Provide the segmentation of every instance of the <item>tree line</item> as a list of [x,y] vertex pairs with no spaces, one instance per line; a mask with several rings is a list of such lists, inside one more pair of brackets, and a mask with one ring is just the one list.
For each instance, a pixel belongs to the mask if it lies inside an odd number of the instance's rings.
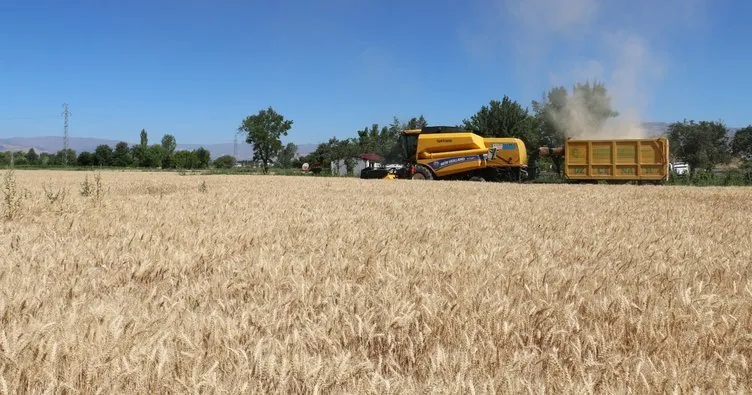
[[53,154],[47,153],[38,153],[32,148],[25,152],[20,151],[12,152],[0,152],[0,165],[55,166],[61,166],[65,165],[83,167],[99,166],[106,167],[122,167],[176,169],[203,169],[213,165],[217,167],[232,167],[235,163],[235,159],[229,155],[218,158],[212,161],[210,153],[207,149],[200,147],[194,150],[177,150],[176,138],[170,134],[164,134],[159,144],[149,144],[147,131],[143,128],[140,133],[140,143],[131,145],[123,141],[117,143],[114,147],[104,144],[97,146],[93,152],[83,151],[79,153],[72,149],[62,149]]
[[401,130],[408,128],[418,128],[428,125],[423,116],[412,118],[407,123],[402,123],[395,117],[390,125],[386,126],[372,125],[356,132],[357,137],[342,139],[332,137],[326,142],[319,144],[315,150],[307,155],[296,157],[297,148],[292,142],[283,147],[281,140],[281,136],[287,136],[289,130],[293,124],[292,120],[287,119],[269,106],[256,114],[245,117],[238,128],[238,132],[245,135],[247,143],[252,145],[253,153],[253,161],[261,165],[264,173],[267,173],[270,165],[276,165],[284,168],[289,167],[300,168],[303,163],[308,163],[316,167],[328,167],[334,161],[343,160],[349,172],[353,171],[357,155],[364,153],[376,153],[389,162],[403,160],[399,145],[399,135]]
[[[474,132],[484,137],[516,137],[521,139],[530,150],[542,146],[555,146],[563,144],[564,138],[577,128],[599,129],[608,119],[619,115],[611,107],[611,100],[603,83],[595,82],[577,83],[569,93],[563,86],[551,89],[541,101],[532,101],[531,109],[505,95],[501,100],[492,100],[469,117],[454,125]],[[332,137],[327,141],[318,145],[314,151],[293,161],[292,165],[296,167],[308,163],[316,167],[328,168],[331,162],[343,161],[348,172],[352,172],[358,153],[376,153],[388,163],[402,163],[405,159],[399,145],[399,135],[402,130],[427,126],[428,122],[422,114],[403,122],[395,116],[389,125],[373,124],[369,127],[356,131],[353,137],[342,139]],[[237,130],[246,135],[246,142],[254,145],[254,160],[272,163],[274,153],[280,151],[280,136],[285,136],[294,122],[277,113],[271,106],[253,115],[245,118]]]
[[[529,152],[544,146],[551,147],[563,146],[565,139],[581,137],[598,138],[598,133],[610,133],[608,121],[619,116],[619,112],[612,107],[611,98],[604,83],[588,81],[577,83],[569,90],[562,86],[553,87],[539,100],[533,100],[528,108],[505,95],[501,100],[492,100],[469,117],[454,125],[474,132],[485,137],[516,137],[524,142]],[[717,166],[737,159],[752,175],[752,125],[737,131],[733,138],[729,138],[729,128],[721,121],[703,121],[686,120],[669,124],[665,135],[669,140],[671,161],[688,163],[692,177],[700,170],[710,171]],[[342,139],[333,137],[317,146],[316,150],[289,163],[296,168],[305,163],[326,168],[334,161],[343,161],[348,171],[352,172],[356,162],[356,155],[364,153],[377,153],[388,163],[402,163],[404,159],[399,144],[400,130],[427,126],[427,120],[421,115],[403,123],[396,116],[389,125],[374,124],[356,132],[353,137]],[[266,163],[272,163],[276,154],[282,149],[280,137],[286,136],[293,123],[276,112],[271,106],[253,115],[245,118],[237,131],[246,134],[246,142],[254,145],[254,160],[262,161],[266,172]]]
[[[491,100],[476,112],[454,125],[474,132],[484,137],[516,137],[524,142],[529,152],[534,152],[540,147],[560,147],[567,138],[584,136],[597,138],[599,132],[609,133],[608,121],[618,116],[619,112],[612,108],[611,98],[603,82],[577,83],[569,90],[562,86],[553,87],[539,100],[533,100],[528,107],[505,95],[501,100]],[[252,145],[252,162],[260,165],[266,174],[271,165],[283,168],[299,168],[305,162],[315,167],[328,168],[332,162],[342,161],[350,174],[354,170],[358,154],[375,153],[387,163],[402,163],[406,160],[399,144],[401,130],[425,127],[429,123],[422,114],[402,121],[395,116],[389,125],[374,124],[355,131],[352,137],[341,139],[332,137],[305,156],[297,157],[297,147],[294,143],[282,144],[281,137],[286,136],[294,123],[270,107],[243,118],[236,132],[245,135],[245,142]],[[233,167],[238,160],[228,154],[212,161],[209,151],[202,147],[191,151],[177,151],[175,137],[166,133],[159,144],[149,144],[147,131],[141,130],[139,145],[120,142],[113,148],[102,144],[92,152],[59,151],[55,154],[37,153],[32,149],[27,152],[0,153],[0,166],[10,163],[49,166],[63,165],[163,168],[200,169],[210,167]],[[729,139],[729,128],[721,121],[706,121],[685,120],[669,124],[666,133],[670,143],[671,161],[688,163],[691,178],[699,171],[712,171],[716,166],[734,161],[742,162],[742,168],[752,174],[752,124],[739,130]]]

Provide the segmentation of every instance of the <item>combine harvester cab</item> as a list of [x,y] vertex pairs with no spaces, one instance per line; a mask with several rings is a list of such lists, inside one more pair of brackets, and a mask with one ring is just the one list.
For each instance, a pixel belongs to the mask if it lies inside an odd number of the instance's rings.
[[665,137],[649,139],[621,139],[599,140],[594,139],[580,140],[570,139],[565,142],[564,147],[551,150],[541,149],[541,156],[558,156],[563,154],[564,158],[563,173],[568,182],[579,183],[596,183],[602,181],[610,183],[626,183],[630,182],[660,184],[666,181],[670,175],[669,164],[669,143]]

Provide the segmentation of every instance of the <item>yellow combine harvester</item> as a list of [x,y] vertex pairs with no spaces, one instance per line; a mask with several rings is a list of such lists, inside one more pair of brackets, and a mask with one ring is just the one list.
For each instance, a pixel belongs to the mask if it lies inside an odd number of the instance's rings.
[[[629,181],[664,181],[668,175],[668,142],[665,138],[622,140],[567,140],[565,146],[556,148],[542,147],[532,152],[534,158],[528,158],[527,148],[521,139],[509,137],[485,138],[470,131],[454,127],[435,126],[418,129],[404,130],[399,139],[406,161],[402,169],[394,170],[367,168],[361,171],[361,178],[444,180],[508,181],[521,182],[536,179],[535,163],[539,156],[564,157],[564,175],[570,182],[596,182],[601,180],[622,182]],[[529,159],[534,163],[529,167]]]
[[507,180],[512,181],[521,181],[527,177],[526,171],[528,158],[524,143],[518,138],[484,138],[476,134],[459,128],[449,127],[424,127],[426,128],[404,130],[400,137],[400,144],[407,162],[401,170],[391,170],[366,168],[361,173],[361,178],[393,178],[458,180],[497,181]]

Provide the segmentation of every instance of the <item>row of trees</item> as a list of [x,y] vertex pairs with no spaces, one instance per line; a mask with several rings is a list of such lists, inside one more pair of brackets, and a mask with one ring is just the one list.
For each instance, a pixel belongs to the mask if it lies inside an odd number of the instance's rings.
[[406,160],[399,144],[399,135],[402,130],[421,128],[428,125],[424,115],[411,118],[406,122],[402,122],[395,116],[389,125],[381,126],[377,123],[356,132],[357,137],[342,139],[332,137],[326,142],[318,145],[313,152],[296,160],[295,165],[300,166],[304,163],[328,167],[332,161],[343,161],[348,173],[352,173],[355,165],[357,155],[364,153],[374,153],[380,156],[388,163],[400,163]]
[[[98,145],[93,152],[85,151],[78,153],[71,149],[61,150],[53,154],[43,153],[37,154],[33,148],[26,152],[0,152],[0,165],[8,165],[12,163],[16,165],[47,166],[59,166],[67,164],[73,166],[86,166],[161,168],[196,169],[207,168],[212,163],[209,151],[202,147],[191,151],[183,150],[176,150],[177,145],[175,137],[169,134],[163,136],[160,143],[149,145],[147,131],[142,129],[140,133],[140,143],[132,145],[122,141],[116,144],[114,148],[108,145]],[[234,165],[234,158],[221,157],[214,161],[221,167],[228,167]]]
[[[493,100],[457,125],[485,137],[517,137],[524,141],[530,151],[542,146],[560,146],[566,138],[586,135],[597,138],[599,132],[609,133],[608,121],[620,114],[612,108],[610,96],[604,84],[596,82],[576,83],[569,92],[564,86],[553,87],[540,101],[532,101],[531,106],[526,108],[506,95],[500,100]],[[259,163],[266,174],[270,165],[286,168],[300,166],[304,163],[328,167],[331,162],[343,160],[349,172],[353,170],[357,154],[376,153],[389,163],[402,163],[405,159],[399,145],[399,134],[404,129],[425,127],[429,122],[421,115],[402,122],[396,116],[389,125],[374,124],[356,132],[354,137],[342,139],[333,137],[318,146],[316,150],[305,156],[296,158],[297,148],[294,143],[282,144],[281,138],[287,135],[294,123],[270,107],[242,119],[238,132],[245,135],[245,141],[253,146],[252,162]],[[14,162],[20,164],[60,165],[65,163],[87,166],[150,167],[193,169],[209,167],[213,163],[217,167],[233,167],[237,158],[225,155],[212,162],[208,151],[202,147],[192,151],[177,151],[175,137],[166,133],[159,144],[149,145],[147,131],[141,130],[140,143],[130,146],[124,141],[112,148],[106,145],[99,146],[92,152],[59,151],[55,154],[38,154],[32,150],[25,153],[0,153],[0,164],[8,164],[11,155]],[[697,170],[710,170],[735,158],[748,162],[752,160],[752,125],[737,131],[733,138],[729,138],[729,130],[722,121],[685,121],[670,123],[667,132],[671,149],[672,160],[686,162],[693,176]]]
[[717,165],[730,163],[733,159],[740,159],[747,168],[752,162],[752,125],[738,130],[734,133],[733,137],[729,139],[729,130],[722,121],[703,121],[685,120],[680,122],[675,122],[669,125],[667,135],[669,139],[671,152],[673,156],[689,165],[691,177],[694,177],[698,170],[712,171]]
[[327,142],[318,145],[317,149],[308,155],[295,158],[297,148],[292,142],[283,147],[281,140],[281,136],[286,136],[293,123],[293,120],[287,120],[270,106],[266,109],[262,109],[256,114],[244,118],[238,128],[238,133],[245,134],[246,142],[253,145],[253,161],[260,163],[264,172],[268,172],[269,165],[276,163],[279,167],[299,167],[304,163],[311,163],[315,165],[328,166],[332,161],[343,160],[351,173],[354,167],[356,154],[365,153],[377,153],[388,161],[398,161],[402,160],[398,142],[400,131],[406,128],[418,128],[428,125],[423,116],[414,118],[403,124],[395,117],[391,125],[380,127],[377,123],[368,128],[357,131],[357,137],[340,140],[335,137],[330,138]]
[[[97,146],[94,151],[85,151],[78,153],[73,149],[61,150],[52,154],[44,152],[38,153],[32,148],[25,152],[19,151],[0,152],[0,166],[7,166],[11,164],[21,166],[61,166],[65,165],[87,167],[91,166],[157,168],[170,169],[202,169],[211,166],[218,168],[230,168],[235,166],[238,161],[233,155],[223,155],[212,161],[210,153],[207,149],[200,147],[194,150],[177,150],[176,138],[170,134],[165,134],[159,144],[149,144],[148,133],[143,128],[140,133],[140,140],[138,144],[130,145],[122,140],[113,147],[105,144]],[[280,144],[274,147],[275,151],[264,152],[265,157],[280,167],[288,168],[293,166],[293,162],[297,154],[297,146],[293,143],[289,143],[284,146]],[[259,163],[261,156],[254,155],[253,161]]]
[[[609,119],[619,114],[611,108],[610,98],[603,83],[577,83],[570,94],[564,87],[555,87],[540,101],[532,101],[532,111],[505,95],[502,100],[493,100],[456,126],[463,127],[485,137],[518,137],[528,146],[534,149],[540,145],[553,146],[562,144],[567,135],[577,128],[599,128]],[[427,125],[427,120],[421,115],[402,123],[396,116],[389,125],[374,124],[356,132],[354,137],[343,139],[333,137],[318,146],[315,151],[294,161],[292,165],[297,167],[306,162],[327,168],[332,161],[343,161],[350,173],[354,167],[356,155],[362,153],[375,153],[383,157],[386,162],[397,163],[404,161],[399,144],[400,131],[407,128],[419,128]],[[238,131],[246,135],[246,142],[254,145],[254,160],[260,161],[266,171],[268,163],[273,163],[275,156],[281,149],[281,136],[286,136],[293,123],[269,107],[243,119]]]
[[[517,137],[524,141],[529,150],[534,150],[541,146],[561,146],[566,138],[583,136],[598,137],[598,133],[607,133],[613,137],[607,122],[620,114],[612,108],[611,99],[604,83],[588,82],[575,84],[569,92],[564,86],[553,87],[540,101],[532,101],[530,108],[526,107],[506,96],[499,100],[493,100],[457,125],[486,137]],[[729,130],[722,121],[685,121],[672,123],[668,126],[667,135],[670,141],[672,160],[686,162],[690,167],[692,176],[698,170],[704,169],[708,170],[736,158],[746,161],[752,160],[752,125],[736,132],[732,140],[729,136]],[[354,137],[343,139],[332,138],[318,146],[315,151],[294,161],[292,165],[297,167],[305,162],[326,167],[333,161],[343,160],[349,171],[354,167],[356,155],[362,153],[377,153],[391,163],[403,162],[398,140],[401,129],[427,126],[426,120],[422,115],[403,123],[395,117],[391,124],[382,126],[377,124],[357,131]],[[254,144],[254,159],[262,162],[265,172],[267,163],[271,163],[282,149],[280,137],[285,136],[293,124],[270,107],[244,119],[237,131],[246,134],[246,142]]]

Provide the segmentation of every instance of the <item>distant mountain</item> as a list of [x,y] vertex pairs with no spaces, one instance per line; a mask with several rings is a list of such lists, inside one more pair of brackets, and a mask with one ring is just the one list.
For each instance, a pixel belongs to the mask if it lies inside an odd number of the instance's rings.
[[[62,137],[56,136],[46,136],[44,137],[26,137],[0,138],[0,152],[5,151],[27,151],[32,148],[38,153],[46,152],[49,153],[55,153],[63,148],[63,141]],[[100,145],[108,145],[113,148],[120,140],[92,138],[69,137],[69,147],[77,152],[87,151],[92,152]],[[215,144],[177,144],[177,150],[192,150],[202,147],[210,151],[212,159],[225,155],[233,155],[234,149],[234,143],[219,143]],[[251,144],[238,142],[238,159],[250,159],[252,156]],[[317,146],[316,144],[302,144],[298,146],[298,155],[305,155],[315,150]],[[128,142],[129,145],[133,145],[133,142]]]
[[[0,151],[20,150],[27,151],[32,148],[38,153],[44,152],[51,153],[55,153],[63,148],[63,141],[62,137],[56,136],[45,136],[43,137],[17,137],[0,139]],[[113,147],[120,141],[95,138],[83,138],[71,137],[69,140],[69,147],[77,151],[93,151],[98,145],[105,144],[109,145]]]

